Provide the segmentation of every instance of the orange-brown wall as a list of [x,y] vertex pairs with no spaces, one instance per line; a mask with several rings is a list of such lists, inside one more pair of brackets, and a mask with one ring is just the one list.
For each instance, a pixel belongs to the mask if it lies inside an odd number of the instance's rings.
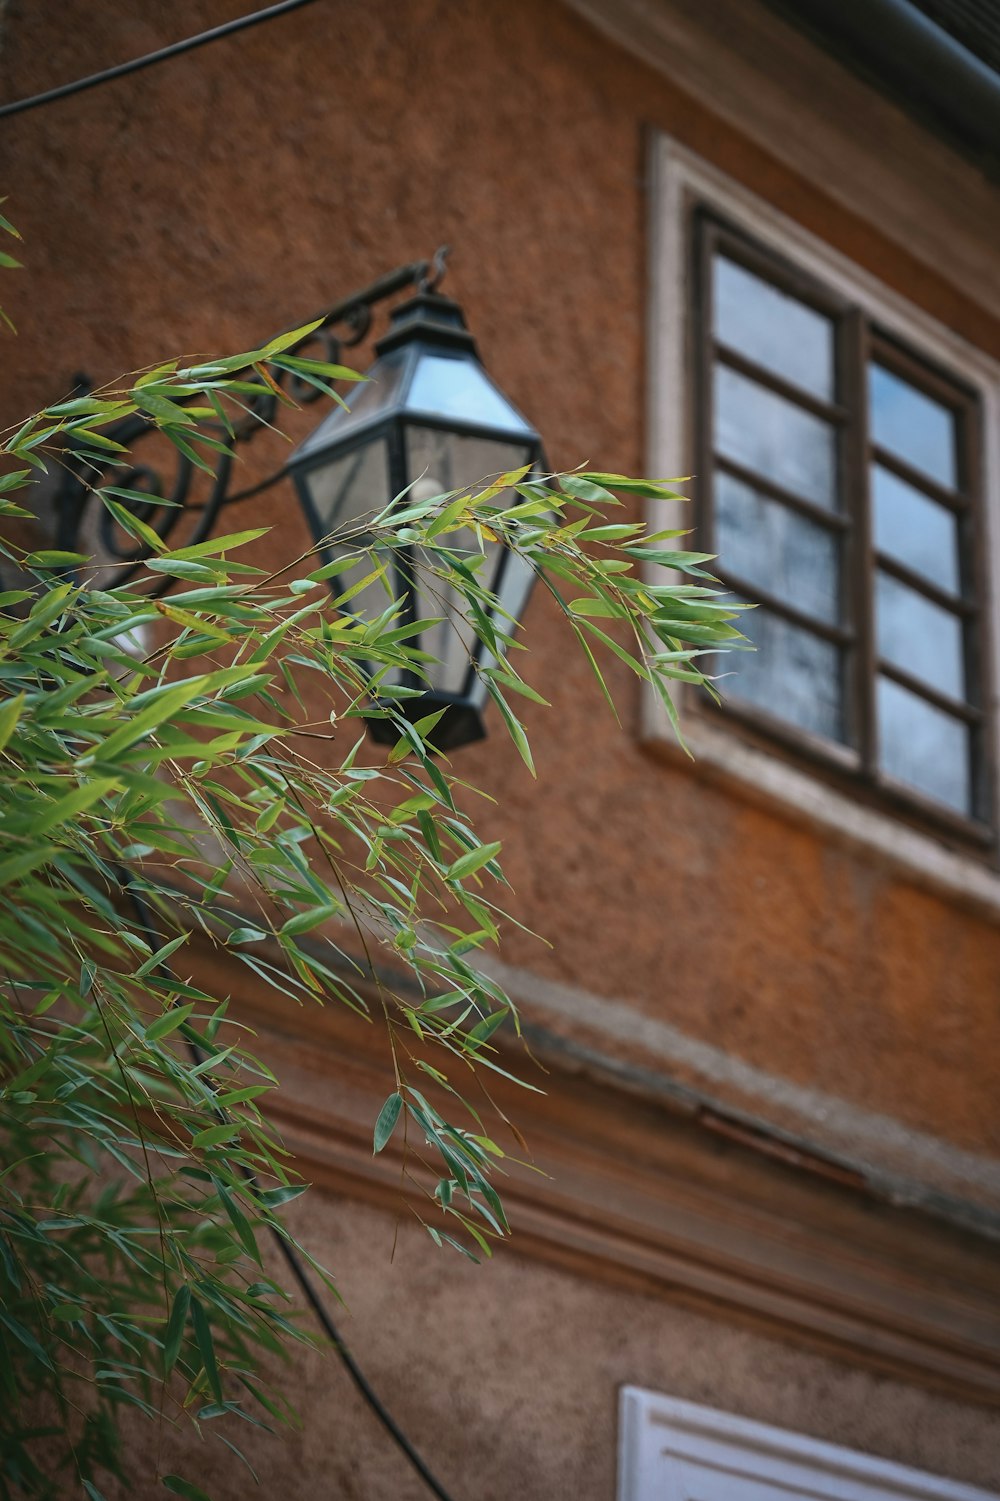
[[[101,380],[175,352],[243,349],[398,264],[453,245],[447,288],[462,299],[490,369],[544,434],[553,463],[641,471],[644,461],[647,130],[666,130],[973,341],[1000,355],[1000,327],[964,292],[592,29],[556,0],[323,0],[289,17],[99,90],[5,123],[0,137],[6,210],[23,231],[26,269],[3,280],[20,336],[5,340],[1,380],[6,423],[64,392],[78,368]],[[503,837],[518,909],[552,949],[509,933],[508,961],[627,1005],[764,1072],[982,1153],[999,1148],[997,1020],[1000,936],[996,922],[916,886],[891,865],[745,800],[732,785],[639,748],[636,687],[611,664],[624,724],[616,726],[540,591],[527,617],[536,683],[554,707],[527,713],[540,776],[534,784],[500,734],[463,755],[463,770],[499,799],[480,808],[484,837]],[[628,1380],[984,1484],[997,1484],[995,1416],[620,1287],[506,1255],[488,1269],[455,1265],[406,1228],[391,1267],[392,1220],[373,1209],[314,1196],[307,1239],[338,1273],[352,1310],[346,1325],[378,1386],[458,1497],[608,1498],[613,1488],[615,1385]],[[18,97],[138,54],[246,10],[245,3],[10,0],[3,15],[0,96]],[[296,1383],[307,1431],[290,1449],[253,1444],[267,1494],[405,1499],[423,1494],[355,1404],[334,1361],[315,1358]],[[240,512],[240,524],[278,523],[281,548],[307,544],[296,505],[285,489]],[[209,1448],[195,1452],[187,1472],[212,1488],[219,1468]],[[248,478],[286,452],[264,440],[248,453]],[[644,1042],[625,1025],[621,1057],[642,1064]],[[245,1494],[241,1472],[217,1493]]]
[[[7,421],[63,393],[80,367],[101,380],[174,352],[240,349],[392,267],[450,242],[454,254],[447,287],[462,299],[491,371],[544,433],[553,464],[642,471],[644,444],[647,129],[666,130],[975,342],[1000,354],[1000,328],[964,293],[656,74],[612,45],[556,0],[385,0],[377,6],[326,0],[283,19],[99,90],[4,123],[2,148],[7,210],[24,233],[26,270],[5,278],[5,298],[21,331],[4,345],[3,394]],[[554,708],[527,712],[540,778],[532,783],[500,735],[463,755],[463,769],[499,797],[481,813],[484,836],[503,836],[519,913],[553,944],[550,950],[511,933],[506,958],[539,973],[625,1002],[776,1076],[813,1087],[966,1148],[990,1151],[1000,1144],[996,1034],[1000,930],[995,922],[919,889],[880,858],[837,846],[681,764],[653,759],[638,746],[636,686],[611,664],[624,726],[616,726],[541,593],[528,614],[535,680]],[[240,12],[236,4],[11,4],[4,14],[0,83],[5,98],[25,94],[142,52]],[[281,546],[305,545],[305,531],[287,489],[246,508],[245,523],[279,522]]]
[[[883,1377],[639,1293],[610,1288],[507,1252],[482,1268],[441,1254],[407,1217],[399,1224],[365,1206],[316,1194],[298,1219],[310,1241],[334,1258],[349,1307],[337,1314],[340,1327],[384,1400],[455,1501],[610,1501],[615,1494],[617,1403],[620,1384],[638,1385],[987,1488],[1000,1484],[998,1414]],[[293,1397],[304,1420],[303,1430],[269,1438],[237,1424],[225,1431],[248,1455],[260,1478],[260,1492],[206,1424],[206,1440],[164,1430],[157,1457],[163,1474],[173,1467],[221,1501],[279,1497],[286,1501],[426,1501],[428,1494],[357,1397],[332,1353],[297,1352]],[[107,1486],[108,1501],[156,1501],[149,1438],[132,1487]]]

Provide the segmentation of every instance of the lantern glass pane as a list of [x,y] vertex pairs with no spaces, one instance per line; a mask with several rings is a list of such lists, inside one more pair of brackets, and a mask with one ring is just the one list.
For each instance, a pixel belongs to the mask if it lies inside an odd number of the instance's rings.
[[[415,494],[426,496],[467,488],[473,495],[482,493],[493,478],[529,463],[532,455],[528,446],[408,425],[406,432],[407,473]],[[421,549],[415,549],[414,609],[419,618],[438,621],[422,634],[419,645],[437,659],[438,665],[430,668],[435,690],[459,697],[467,687],[471,662],[484,652],[466,616],[460,591],[441,575],[440,567]],[[518,584],[518,569],[507,566],[515,561],[501,545],[469,528],[461,528],[440,539],[470,567],[484,587],[499,592],[504,609],[514,616],[525,601],[527,589]],[[513,490],[499,493],[493,502],[499,507],[518,502]],[[499,630],[512,629],[502,616],[495,621]]]
[[408,365],[407,349],[398,349],[380,358],[372,367],[366,380],[357,384],[346,394],[347,409],[337,406],[302,443],[296,454],[296,459],[304,458],[346,441],[364,425],[378,419],[397,403]]
[[426,347],[419,350],[415,369],[405,400],[406,411],[436,416],[444,420],[464,422],[528,434],[532,432],[525,420],[501,393],[474,356],[466,352],[452,353]]
[[309,493],[318,529],[317,540],[322,539],[332,532],[354,527],[366,518],[373,516],[383,509],[390,498],[387,445],[383,438],[375,438],[338,457],[319,463],[304,474],[303,481]]
[[[366,541],[365,522],[386,506],[390,497],[387,442],[381,436],[325,463],[321,461],[300,479],[309,493],[317,539],[350,537],[346,545],[338,545],[337,541],[326,542],[325,549],[331,559],[340,558],[351,546],[364,549]],[[355,594],[345,606],[350,613],[363,620],[376,619],[386,609],[390,596],[382,580],[376,579]],[[372,572],[373,565],[370,553],[362,551],[357,562],[335,576],[330,585],[334,597],[345,592]],[[387,681],[397,681],[399,674],[395,672],[387,676]],[[390,574],[390,586],[396,585]]]

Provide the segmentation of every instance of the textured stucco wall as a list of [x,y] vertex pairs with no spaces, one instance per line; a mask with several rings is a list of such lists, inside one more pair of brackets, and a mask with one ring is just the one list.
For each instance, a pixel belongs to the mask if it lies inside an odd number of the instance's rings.
[[[316,1193],[309,1202],[303,1231],[335,1262],[349,1308],[338,1318],[343,1334],[389,1407],[456,1501],[611,1501],[615,1482],[618,1388],[635,1384],[971,1483],[1000,1487],[1000,1420],[997,1415],[916,1390],[649,1297],[608,1289],[502,1251],[492,1263],[478,1267],[436,1249],[411,1219],[401,1224],[392,1263],[393,1221],[376,1210]],[[423,1501],[426,1491],[380,1431],[332,1355],[297,1355],[296,1394],[305,1429],[273,1438],[253,1435],[244,1425],[226,1431],[251,1458],[265,1494],[289,1501]],[[167,1435],[159,1457],[162,1471],[173,1463],[222,1501],[256,1492],[216,1439],[173,1446]],[[155,1494],[139,1477],[138,1496]]]
[[[668,130],[965,335],[1000,351],[997,329],[964,294],[842,209],[551,0],[383,0],[377,6],[326,0],[291,17],[122,82],[5,124],[0,148],[8,211],[24,232],[26,270],[5,280],[5,300],[21,330],[0,371],[5,422],[62,393],[79,367],[101,380],[169,353],[241,348],[446,240],[455,248],[447,288],[462,299],[491,370],[544,433],[553,463],[641,471],[644,452],[645,127]],[[1000,936],[995,923],[916,888],[884,862],[835,845],[676,763],[653,759],[638,747],[635,686],[612,666],[625,728],[617,728],[540,593],[529,611],[535,681],[555,707],[526,710],[540,777],[533,784],[499,734],[463,757],[463,772],[498,793],[498,806],[480,805],[483,837],[503,837],[519,912],[554,945],[549,951],[511,932],[508,960],[624,1002],[760,1068],[976,1151],[1000,1145],[996,1008]],[[632,1381],[983,1483],[996,1482],[996,1423],[980,1414],[634,1295],[608,1291],[508,1255],[482,1272],[442,1258],[404,1228],[395,1265],[387,1265],[392,1226],[372,1211],[316,1199],[314,1244],[339,1273],[353,1310],[347,1326],[381,1386],[460,1496],[600,1498],[612,1493],[615,1386]],[[155,47],[247,9],[235,3],[10,0],[4,12],[0,94],[15,98]],[[311,1422],[291,1447],[255,1449],[267,1493],[405,1499],[421,1493],[366,1424],[333,1361],[308,1360],[303,1407]],[[287,490],[240,512],[241,523],[277,522],[289,551],[307,538]],[[287,451],[264,440],[247,461],[254,474]]]
[[[328,0],[277,23],[4,125],[4,179],[29,262],[9,297],[21,336],[5,345],[4,406],[11,417],[64,391],[76,367],[103,379],[171,351],[238,348],[444,240],[455,247],[449,288],[462,297],[491,369],[544,432],[553,462],[642,470],[646,124],[668,130],[968,335],[988,342],[996,333],[972,302],[624,54],[556,3],[456,4],[395,0],[370,8]],[[540,594],[529,613],[537,683],[555,703],[551,718],[527,706],[540,774],[534,785],[499,736],[464,756],[465,769],[501,793],[498,807],[482,811],[484,835],[503,835],[520,911],[554,944],[550,952],[512,934],[507,959],[632,1004],[777,1075],[819,1088],[971,1149],[997,1146],[997,1049],[983,1045],[995,1026],[1000,937],[997,926],[916,889],[875,858],[844,851],[638,748],[636,687],[612,667],[626,729],[617,729]],[[0,82],[5,96],[19,95],[150,48],[237,12],[234,5],[31,5],[13,0],[6,12]],[[287,489],[242,512],[247,522],[278,521],[290,546],[305,540]],[[262,466],[284,451],[263,441],[248,462]]]

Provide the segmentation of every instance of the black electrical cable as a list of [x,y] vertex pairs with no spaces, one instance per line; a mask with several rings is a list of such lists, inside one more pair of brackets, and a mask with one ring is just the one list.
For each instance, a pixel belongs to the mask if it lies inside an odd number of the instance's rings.
[[0,118],[11,116],[57,101],[135,72],[258,24],[270,20],[314,2],[314,0],[281,0],[281,2],[167,46],[156,51],[33,96],[0,105]]
[[[319,1323],[360,1394],[418,1474],[439,1501],[453,1501],[449,1494],[437,1479],[383,1403],[346,1345],[294,1247],[289,1244],[275,1227],[270,1226],[272,1237]],[[132,884],[127,869],[117,867],[118,882],[129,898],[140,926],[156,949],[162,947],[162,939],[149,906]],[[193,1042],[187,1040],[187,1049],[197,1064],[203,1062],[207,1055]],[[241,1168],[244,1178],[255,1190],[259,1185],[253,1170],[244,1164]],[[219,1106],[214,1109],[221,1123],[229,1120]],[[160,966],[162,972],[170,978],[169,966]]]

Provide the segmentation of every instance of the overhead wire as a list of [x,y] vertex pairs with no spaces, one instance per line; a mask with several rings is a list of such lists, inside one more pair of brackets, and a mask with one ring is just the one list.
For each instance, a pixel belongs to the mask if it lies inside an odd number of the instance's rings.
[[150,53],[34,95],[0,105],[0,119],[10,117],[63,99],[136,72],[267,21],[274,19],[315,2],[315,0],[280,0],[280,2],[174,43]]

